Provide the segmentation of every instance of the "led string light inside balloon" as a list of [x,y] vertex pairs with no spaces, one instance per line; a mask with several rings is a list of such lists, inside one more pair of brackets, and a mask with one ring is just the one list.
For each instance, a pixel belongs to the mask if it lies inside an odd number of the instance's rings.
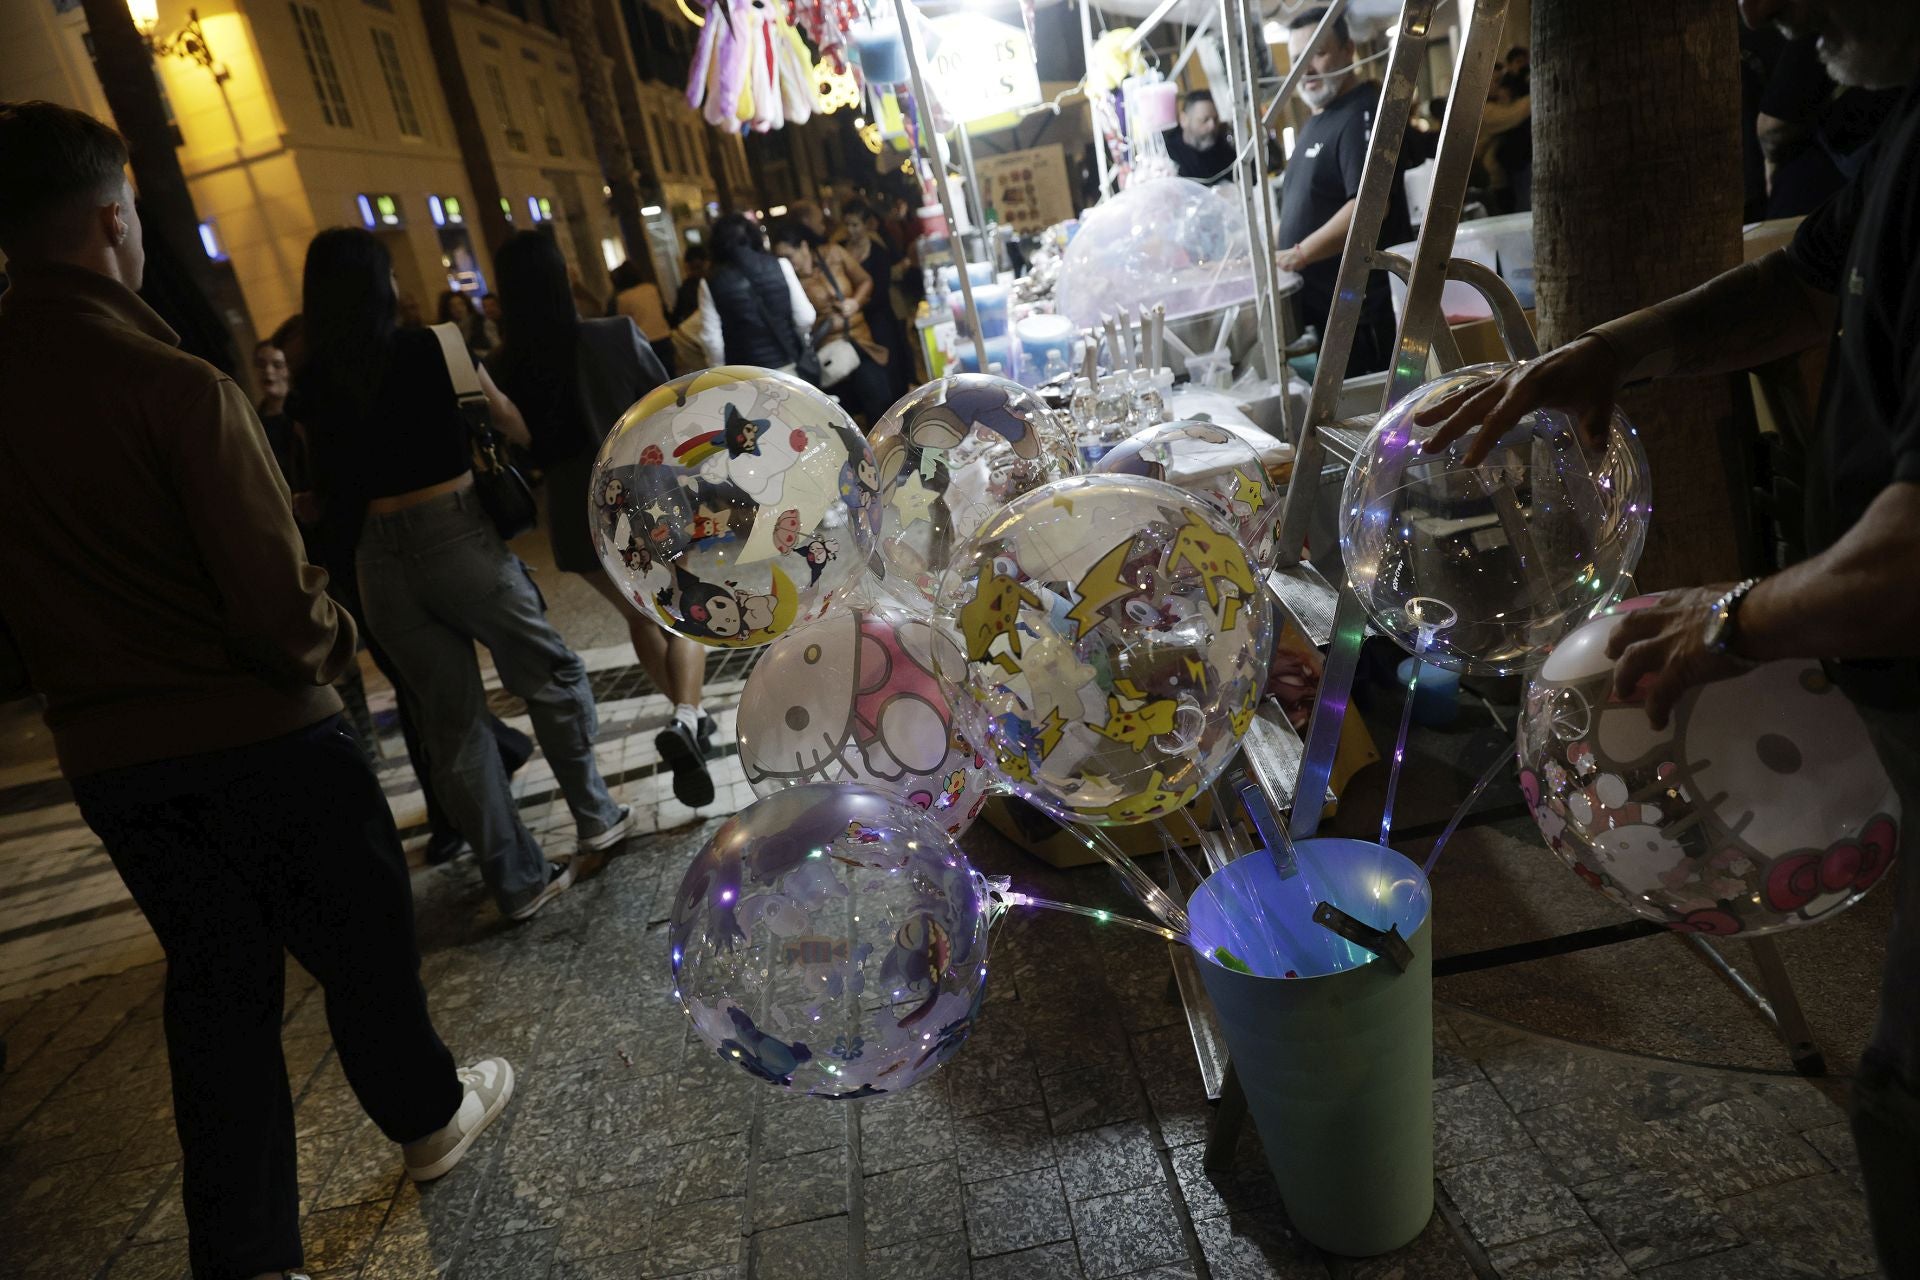
[[1407,602],[1407,611],[1418,632],[1402,715],[1399,726],[1389,773],[1380,827],[1379,844],[1388,846],[1398,783],[1405,755],[1424,653],[1431,647],[1437,634],[1451,627],[1458,620],[1458,611],[1443,601],[1430,597],[1414,597]]
[[1183,933],[1177,933],[1164,925],[1112,913],[1104,909],[1093,908],[1040,897],[1009,889],[994,892],[995,903],[1004,907],[1026,906],[1079,915],[1104,924],[1109,923],[1153,934],[1168,941],[1190,943],[1191,939]]

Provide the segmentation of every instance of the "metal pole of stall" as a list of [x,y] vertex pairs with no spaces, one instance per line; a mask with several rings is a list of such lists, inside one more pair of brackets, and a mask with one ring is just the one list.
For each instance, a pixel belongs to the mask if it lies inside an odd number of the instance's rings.
[[922,160],[934,176],[937,195],[948,224],[950,242],[957,247],[957,272],[980,372],[987,373],[989,364],[971,283],[964,238],[960,232],[943,164],[938,155],[939,134],[935,131],[931,104],[913,37],[907,0],[895,0],[895,7],[920,123],[917,134]]
[[1081,29],[1083,44],[1083,83],[1087,84],[1087,101],[1099,183],[1099,198],[1104,200],[1109,184],[1109,171],[1104,139],[1101,134],[1100,119],[1090,84],[1094,42],[1092,33],[1090,0],[1079,0]]
[[1288,373],[1283,354],[1283,301],[1279,289],[1276,253],[1277,226],[1269,177],[1265,114],[1261,111],[1255,39],[1264,42],[1264,25],[1260,5],[1254,0],[1237,0],[1241,7],[1238,45],[1242,61],[1247,110],[1243,117],[1248,135],[1243,145],[1251,148],[1250,164],[1243,164],[1240,175],[1252,185],[1247,197],[1250,215],[1249,233],[1256,248],[1254,258],[1261,305],[1257,307],[1263,363],[1278,392],[1282,438],[1292,442],[1294,435],[1287,393]]

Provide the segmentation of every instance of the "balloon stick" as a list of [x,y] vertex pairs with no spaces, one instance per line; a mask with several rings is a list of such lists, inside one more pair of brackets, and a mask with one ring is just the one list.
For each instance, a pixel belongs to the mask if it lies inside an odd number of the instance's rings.
[[1097,827],[1077,824],[1074,829],[1088,849],[1094,852],[1115,871],[1142,902],[1177,932],[1185,934],[1189,927],[1185,910]]
[[1417,692],[1423,654],[1430,647],[1437,632],[1457,619],[1457,612],[1442,602],[1425,597],[1416,597],[1408,602],[1410,612],[1418,614],[1415,620],[1418,631],[1403,712],[1395,742],[1381,819],[1379,845],[1390,847],[1390,833],[1399,778],[1404,759]]
[[[1161,837],[1165,849],[1169,856],[1176,858],[1194,878],[1197,884],[1206,878],[1198,869],[1187,854],[1182,844],[1167,828],[1163,820],[1156,819],[1153,824]],[[1189,826],[1193,825],[1189,817]]]
[[1191,942],[1185,935],[1163,925],[1113,913],[1109,911],[1040,897],[1009,889],[998,894],[1005,906],[1028,906],[1079,915],[1103,923],[1115,924],[1153,934],[1169,941]]
[[1490,764],[1451,817],[1432,847],[1423,867],[1423,874],[1430,877],[1441,852],[1459,825],[1487,788],[1509,763],[1509,754],[1504,748]]

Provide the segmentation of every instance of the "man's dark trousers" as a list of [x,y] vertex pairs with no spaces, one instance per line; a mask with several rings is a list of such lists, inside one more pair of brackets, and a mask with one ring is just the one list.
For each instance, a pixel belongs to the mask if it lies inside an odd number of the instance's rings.
[[290,951],[324,991],[327,1018],[346,1078],[366,1111],[396,1144],[423,1138],[449,1121],[462,1096],[451,1055],[432,1027],[421,982],[407,867],[385,797],[344,719],[337,715],[299,732],[242,748],[107,771],[74,781],[76,800],[163,945],[168,960],[164,1009],[192,1270],[196,1280],[237,1280],[302,1265],[292,1106],[281,1048],[285,952]]

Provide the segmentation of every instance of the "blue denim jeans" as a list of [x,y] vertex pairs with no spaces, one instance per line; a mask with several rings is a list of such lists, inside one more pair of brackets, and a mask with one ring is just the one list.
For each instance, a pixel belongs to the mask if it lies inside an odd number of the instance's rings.
[[526,702],[536,735],[584,838],[616,823],[619,813],[592,755],[597,713],[584,665],[546,619],[544,604],[525,566],[502,542],[471,489],[439,497],[396,513],[367,516],[357,551],[357,570],[367,623],[413,693],[436,789],[457,826],[475,848],[484,877],[503,913],[517,909],[545,887],[547,857],[520,820],[497,747],[486,727],[486,695],[473,643],[490,650],[505,689]]

